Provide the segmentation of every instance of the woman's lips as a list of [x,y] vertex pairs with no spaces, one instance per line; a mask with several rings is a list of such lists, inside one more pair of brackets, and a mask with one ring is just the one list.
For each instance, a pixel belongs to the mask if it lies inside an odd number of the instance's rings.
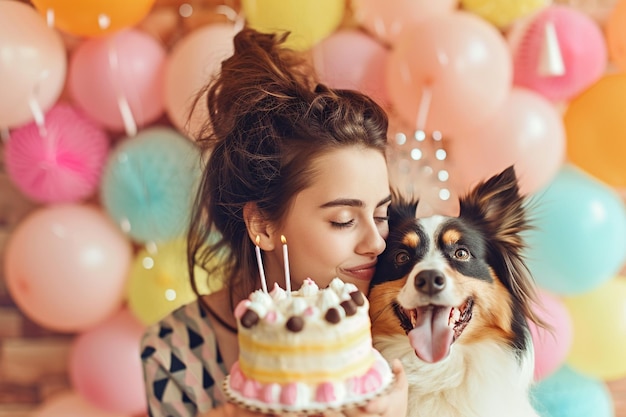
[[376,262],[368,264],[362,265],[352,268],[346,269],[342,269],[342,272],[345,274],[355,278],[356,279],[369,282],[373,277],[375,272]]

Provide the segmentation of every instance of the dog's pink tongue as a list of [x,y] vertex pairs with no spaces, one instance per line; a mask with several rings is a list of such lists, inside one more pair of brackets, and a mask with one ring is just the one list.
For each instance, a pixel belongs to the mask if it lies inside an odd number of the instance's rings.
[[430,306],[417,309],[418,310],[416,327],[408,333],[410,343],[418,357],[424,361],[430,363],[434,363],[443,359],[448,355],[449,349],[452,343],[454,334],[453,329],[448,326],[450,311],[449,307]]

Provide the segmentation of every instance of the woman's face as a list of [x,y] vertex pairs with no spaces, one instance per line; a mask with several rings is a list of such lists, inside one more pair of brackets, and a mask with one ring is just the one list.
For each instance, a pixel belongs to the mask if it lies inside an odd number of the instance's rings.
[[292,290],[298,290],[305,278],[309,277],[316,281],[320,288],[327,286],[334,277],[353,283],[366,294],[374,273],[377,257],[384,249],[388,231],[387,212],[390,200],[387,166],[384,156],[378,151],[356,147],[335,150],[314,161],[315,176],[312,185],[296,195],[293,204],[274,239],[275,250],[266,254],[269,263],[266,267],[269,276],[285,289],[281,236],[285,236],[288,249]]

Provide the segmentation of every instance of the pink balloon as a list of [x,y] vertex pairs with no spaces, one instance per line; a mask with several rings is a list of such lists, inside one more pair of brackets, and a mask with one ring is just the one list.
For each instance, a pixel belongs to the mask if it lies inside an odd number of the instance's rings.
[[68,81],[70,94],[74,102],[91,117],[112,131],[127,131],[123,116],[123,109],[128,106],[136,127],[144,127],[158,119],[164,112],[162,93],[163,85],[163,69],[166,56],[166,52],[162,45],[151,36],[136,29],[128,29],[106,36],[86,39],[75,49],[71,57]]
[[558,369],[564,364],[571,347],[573,340],[573,324],[569,313],[563,302],[558,298],[544,291],[539,291],[539,306],[534,306],[534,312],[552,328],[546,329],[529,322],[529,325],[533,341],[535,353],[535,367],[534,376],[536,381],[544,379]]
[[[514,70],[514,84],[534,90],[551,100],[569,100],[598,80],[605,72],[608,54],[604,35],[596,23],[585,14],[567,6],[552,5],[542,10],[527,22],[516,26],[507,33],[513,54]],[[546,29],[548,24],[553,26],[558,49],[556,57],[560,57],[563,73],[551,75],[542,72],[540,64],[547,62],[541,59],[546,47]]]
[[389,100],[385,85],[385,68],[389,53],[387,48],[371,37],[360,31],[352,29],[344,29],[336,32],[315,45],[312,49],[315,68],[320,81],[333,88],[358,90],[370,96],[383,106],[388,106]]
[[82,396],[74,391],[67,391],[56,395],[48,399],[33,412],[32,417],[131,417],[127,414],[111,413],[93,405]]
[[35,102],[41,112],[45,112],[56,102],[62,91],[66,75],[66,53],[61,37],[57,32],[47,26],[45,20],[28,4],[16,1],[0,1],[0,128],[16,127],[34,120],[33,110],[31,108],[31,101]]
[[97,406],[107,411],[134,415],[146,412],[146,397],[140,351],[140,344],[145,328],[127,309],[122,309],[105,321],[79,335],[74,341],[70,353],[69,374],[73,387],[85,398]]
[[25,195],[35,201],[45,203],[71,202],[81,200],[92,195],[98,186],[109,149],[109,138],[100,126],[68,104],[56,104],[45,116],[45,132],[41,131],[36,124],[32,122],[13,131],[5,147],[5,160],[7,171],[11,179]]
[[504,102],[511,88],[512,66],[509,49],[504,39],[497,29],[482,19],[470,13],[458,11],[445,15],[433,17],[401,33],[397,43],[391,54],[387,70],[387,86],[392,103],[400,116],[408,123],[416,127],[421,103],[427,103],[428,92],[432,97],[428,110],[425,128],[429,131],[438,130],[452,136],[461,130],[477,126],[491,117]]
[[401,31],[420,22],[427,20],[434,16],[443,15],[455,10],[458,4],[458,0],[439,0],[435,1],[429,0],[352,0],[351,4],[356,21],[368,31],[380,39],[391,44],[395,43]]
[[230,24],[210,24],[197,29],[188,34],[175,45],[168,56],[165,69],[165,106],[167,114],[170,120],[182,134],[194,139],[208,118],[208,112],[206,106],[206,95],[203,95],[191,114],[195,98],[201,90],[221,69],[221,62],[233,54],[233,39],[236,32],[234,26]]
[[84,330],[105,319],[119,309],[123,299],[126,278],[132,257],[132,247],[112,221],[100,210],[93,207],[67,204],[39,208],[19,224],[10,237],[5,251],[5,273],[9,293],[23,313],[42,326],[61,332],[72,332]]
[[510,165],[514,165],[520,180],[521,191],[526,194],[534,192],[550,182],[560,168],[565,158],[565,131],[562,119],[554,105],[537,93],[521,88],[514,88],[502,106],[491,119],[480,126],[450,139],[448,149],[450,165],[450,179],[459,194],[465,194],[477,181],[486,179]]

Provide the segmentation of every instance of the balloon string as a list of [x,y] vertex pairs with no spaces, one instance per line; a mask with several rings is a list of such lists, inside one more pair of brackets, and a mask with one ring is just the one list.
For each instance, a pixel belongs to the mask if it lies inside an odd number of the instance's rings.
[[38,100],[40,93],[40,88],[43,81],[49,77],[49,70],[42,70],[33,86],[32,93],[28,100],[28,104],[35,123],[38,129],[39,134],[44,141],[47,156],[52,154],[54,145],[52,137],[48,135],[44,112]]
[[426,122],[429,112],[432,99],[432,89],[428,86],[423,86],[422,93],[417,115],[416,123],[416,127],[418,131],[425,131]]
[[53,27],[54,29],[55,19],[55,15],[54,10],[55,9],[49,8],[47,9],[46,10],[46,22],[48,27],[52,29]]
[[245,25],[245,18],[243,13],[237,13],[234,8],[226,5],[218,5],[215,9],[217,13],[224,15],[229,21],[234,23],[234,30],[237,34]]
[[113,85],[116,97],[117,103],[123,122],[127,136],[131,137],[137,135],[137,125],[132,113],[129,103],[118,81],[120,73],[119,66],[119,61],[117,51],[115,47],[114,42],[110,42],[108,53],[108,60],[112,75]]

